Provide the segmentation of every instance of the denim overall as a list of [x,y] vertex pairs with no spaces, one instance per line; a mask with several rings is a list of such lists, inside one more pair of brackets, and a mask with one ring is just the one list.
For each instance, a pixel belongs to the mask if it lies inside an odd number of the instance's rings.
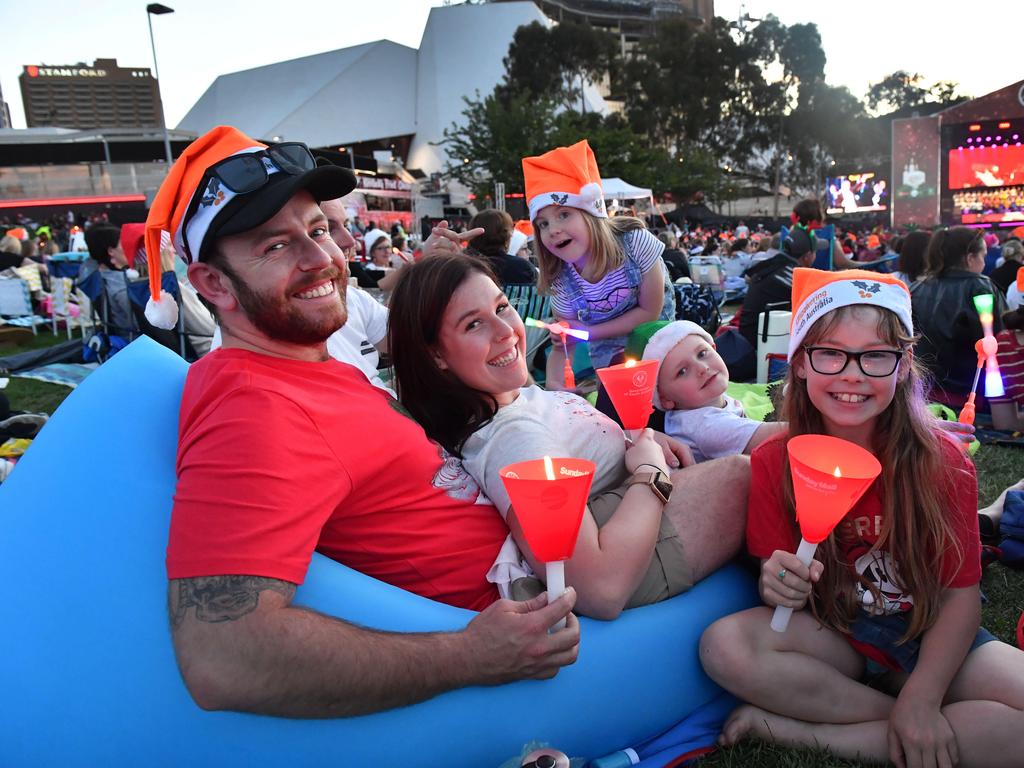
[[[623,243],[625,254],[624,268],[630,293],[627,299],[606,310],[595,309],[589,305],[575,280],[570,276],[564,281],[570,302],[577,319],[591,326],[613,319],[638,305],[638,288],[642,280],[642,272]],[[607,367],[614,356],[624,350],[628,339],[627,335],[588,342],[588,352],[594,368]],[[669,276],[667,265],[660,258],[665,288],[664,302],[659,320],[675,320],[675,294]],[[565,269],[573,269],[566,264]]]

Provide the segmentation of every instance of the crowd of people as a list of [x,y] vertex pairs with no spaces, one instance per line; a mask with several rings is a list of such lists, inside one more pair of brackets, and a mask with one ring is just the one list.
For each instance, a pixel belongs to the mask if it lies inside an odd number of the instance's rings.
[[[926,399],[962,404],[971,386],[982,330],[971,298],[991,292],[1015,419],[1024,322],[1003,313],[1022,258],[1019,239],[993,243],[975,229],[900,233],[828,230],[818,200],[798,203],[785,233],[745,226],[684,229],[608,213],[595,157],[586,141],[523,159],[529,227],[498,211],[480,211],[462,232],[440,222],[413,251],[404,232],[352,220],[340,200],[356,186],[351,171],[267,146],[223,125],[189,145],[153,201],[142,240],[149,274],[176,270],[218,330],[218,339],[189,369],[180,409],[176,488],[166,561],[171,632],[182,677],[199,706],[291,717],[349,716],[411,704],[458,687],[555,676],[587,644],[574,613],[612,621],[624,609],[670,599],[745,551],[757,564],[763,606],[719,620],[705,631],[699,657],[709,676],[745,702],[724,725],[723,744],[755,737],[900,765],[1010,764],[1024,713],[1024,654],[980,627],[981,544],[975,468],[960,446],[969,429],[941,425],[925,407]],[[725,389],[734,375],[711,330],[679,316],[675,286],[691,279],[690,256],[714,257],[744,295],[733,332],[751,342],[759,312],[781,301],[793,312],[779,422],[751,420]],[[643,358],[658,362],[654,401],[664,427],[627,436],[613,414],[581,396],[564,372],[575,343],[555,329],[543,377],[527,361],[524,324],[502,289],[527,282],[549,298],[554,321],[583,335],[596,368],[620,361],[639,338]],[[588,457],[597,468],[563,594],[548,602],[543,570],[497,472],[502,466],[544,455]],[[408,591],[480,613],[460,632],[405,634],[369,630],[292,604],[314,550]],[[805,433],[842,438],[876,455],[883,472],[806,565],[798,557],[787,440]],[[96,225],[85,236],[98,271],[132,268],[120,238]],[[156,329],[173,326],[178,303],[155,283],[145,317]],[[779,605],[797,611],[786,634],[771,632],[768,612]],[[395,379],[382,380],[377,360],[389,356]],[[829,269],[812,268],[822,254]]]

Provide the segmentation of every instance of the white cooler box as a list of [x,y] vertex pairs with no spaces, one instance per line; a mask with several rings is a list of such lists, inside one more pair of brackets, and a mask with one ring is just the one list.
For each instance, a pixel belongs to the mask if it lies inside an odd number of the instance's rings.
[[769,367],[772,359],[780,360],[784,363],[787,355],[790,336],[790,324],[792,313],[789,311],[769,310],[758,315],[757,330],[757,367],[756,382],[761,383],[768,383]]

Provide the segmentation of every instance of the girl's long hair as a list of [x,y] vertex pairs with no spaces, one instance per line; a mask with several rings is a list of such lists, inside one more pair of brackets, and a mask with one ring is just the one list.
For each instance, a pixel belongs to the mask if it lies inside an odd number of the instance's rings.
[[391,295],[388,326],[388,346],[395,372],[396,387],[401,403],[424,429],[427,435],[453,454],[461,457],[461,447],[469,436],[492,419],[499,406],[494,397],[466,386],[449,371],[439,368],[434,356],[444,313],[455,291],[474,273],[480,273],[497,282],[488,265],[476,257],[462,253],[431,256],[405,268]]
[[[628,232],[646,228],[644,222],[637,217],[621,216],[606,218],[599,218],[582,211],[588,229],[590,244],[589,260],[595,265],[596,273],[602,277],[612,270],[621,266],[625,260],[625,255],[620,238]],[[565,263],[545,248],[538,229],[534,242],[537,254],[540,272],[538,280],[538,290],[545,294],[550,293],[550,288]]]
[[[918,636],[933,624],[938,615],[943,584],[940,576],[942,559],[951,555],[962,562],[964,554],[945,511],[951,500],[943,496],[944,483],[936,481],[951,470],[943,466],[940,438],[933,425],[934,419],[926,409],[921,372],[910,351],[913,342],[894,313],[884,309],[859,305],[838,308],[818,320],[808,332],[803,344],[811,346],[856,312],[871,312],[877,315],[879,339],[905,351],[899,366],[908,373],[897,383],[893,400],[877,420],[872,449],[884,469],[880,477],[883,518],[882,528],[872,552],[886,547],[898,567],[899,585],[915,599],[908,629],[900,643]],[[821,623],[843,633],[848,631],[860,608],[856,584],[871,592],[877,605],[885,604],[878,588],[845,563],[838,539],[844,526],[840,525],[818,547],[816,557],[825,566],[821,580],[814,585],[809,607]],[[825,423],[809,397],[805,380],[795,374],[797,366],[809,365],[803,347],[795,353],[789,370],[782,417],[789,422],[789,437],[810,433],[825,434]],[[788,452],[784,452],[784,504],[794,524],[794,535],[799,539],[799,530],[795,523],[795,500],[790,472]]]

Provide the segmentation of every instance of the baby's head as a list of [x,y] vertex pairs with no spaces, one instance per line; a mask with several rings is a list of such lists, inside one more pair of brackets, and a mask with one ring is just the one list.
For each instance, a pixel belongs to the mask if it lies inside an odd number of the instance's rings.
[[729,374],[725,363],[716,350],[712,336],[697,324],[689,321],[674,321],[659,330],[650,338],[643,355],[644,360],[659,360],[659,366],[653,400],[655,406],[661,410],[687,410],[701,407],[721,405],[723,395],[729,382]]

